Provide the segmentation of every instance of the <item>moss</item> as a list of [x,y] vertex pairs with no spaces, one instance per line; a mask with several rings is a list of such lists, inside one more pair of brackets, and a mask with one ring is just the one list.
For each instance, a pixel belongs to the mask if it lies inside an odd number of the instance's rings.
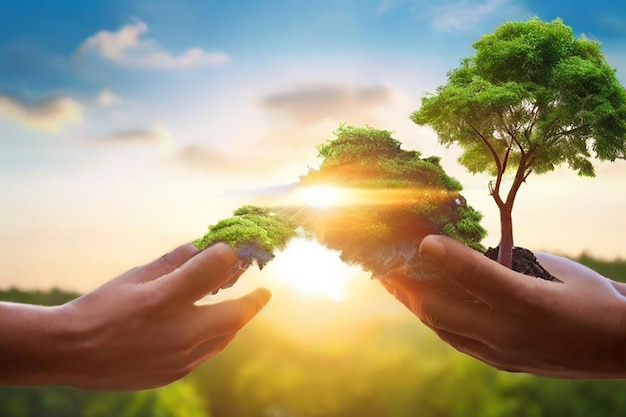
[[262,269],[274,256],[274,251],[283,249],[288,241],[296,234],[296,225],[286,217],[278,215],[270,209],[248,205],[235,210],[232,217],[220,221],[214,225],[209,226],[207,233],[202,237],[192,242],[196,247],[202,250],[216,243],[221,242],[227,243],[247,265],[254,261]]
[[315,170],[302,177],[299,186],[324,185],[330,184],[356,191],[366,197],[363,201],[324,208],[297,205],[268,207],[244,206],[236,210],[233,216],[209,227],[207,234],[194,242],[200,250],[218,242],[228,243],[237,253],[247,268],[254,260],[261,268],[274,257],[274,252],[283,248],[296,233],[296,228],[328,247],[340,251],[342,260],[348,263],[357,264],[376,275],[384,275],[401,267],[407,274],[415,276],[420,273],[416,247],[427,234],[446,234],[476,249],[482,250],[481,241],[486,233],[480,224],[481,214],[466,204],[465,198],[459,193],[461,187],[459,182],[445,173],[439,162],[439,157],[422,158],[420,152],[402,150],[400,142],[393,138],[391,132],[369,128],[359,128],[341,125],[335,133],[336,137],[317,147],[322,160],[319,170]]
[[465,198],[460,193],[462,188],[460,182],[446,174],[440,164],[440,158],[435,156],[423,158],[419,151],[402,150],[400,141],[395,139],[390,131],[341,125],[335,133],[335,138],[328,140],[317,148],[322,161],[318,170],[312,171],[301,179],[301,185],[309,186],[330,184],[364,192],[371,197],[361,204],[345,205],[324,209],[312,207],[300,207],[282,210],[325,246],[341,251],[341,258],[347,262],[357,264],[377,275],[386,274],[394,265],[412,263],[417,251],[406,248],[416,248],[427,234],[446,234],[478,250],[483,250],[481,241],[487,233],[480,224],[482,214],[467,205]]

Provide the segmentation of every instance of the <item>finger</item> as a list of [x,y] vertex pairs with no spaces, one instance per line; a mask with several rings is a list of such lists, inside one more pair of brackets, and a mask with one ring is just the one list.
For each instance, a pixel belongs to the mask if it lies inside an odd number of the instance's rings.
[[479,341],[440,329],[432,329],[437,336],[444,342],[459,352],[466,354],[482,361],[486,358],[493,355],[493,349],[487,345]]
[[128,281],[136,282],[137,283],[150,281],[160,277],[173,271],[178,268],[201,251],[191,243],[187,243],[178,247],[170,252],[151,262],[136,269],[130,271],[125,274]]
[[177,303],[193,303],[208,294],[215,291],[228,281],[238,262],[238,258],[227,244],[219,243],[200,252],[174,271],[153,282],[161,296]]
[[505,352],[500,352],[481,342],[476,340],[441,330],[435,330],[435,333],[446,343],[458,351],[474,358],[501,371],[512,372],[520,372],[521,370],[512,358],[509,358]]
[[[416,304],[420,303],[423,296],[423,292],[428,290],[427,286],[418,280],[410,278],[403,278],[398,276],[388,275],[384,278],[378,280],[390,295],[394,296],[399,301],[410,309],[409,304]],[[398,283],[404,280],[407,280],[406,289],[402,289]],[[409,294],[413,300],[409,300]]]
[[567,283],[584,283],[591,282],[588,280],[593,279],[594,284],[599,278],[601,281],[607,278],[586,266],[564,257],[542,252],[536,252],[535,255],[538,260],[544,268],[556,277]]
[[624,283],[611,280],[610,279],[610,283],[621,296],[626,296],[626,284],[624,284]]
[[482,254],[448,237],[435,235],[425,237],[420,246],[420,255],[430,258],[439,263],[450,278],[479,300],[492,307],[506,311],[518,311],[534,299],[539,293],[556,284],[546,281],[532,278],[516,272],[488,258]]
[[210,305],[198,306],[195,314],[188,324],[190,330],[196,337],[196,344],[200,344],[204,341],[229,335],[237,332],[253,318],[267,303],[271,297],[271,292],[264,288],[260,288],[247,295],[238,299],[232,300]]
[[199,344],[175,357],[170,366],[163,366],[163,364],[158,364],[164,369],[155,375],[157,380],[166,380],[168,383],[183,378],[191,372],[207,359],[223,350],[234,338],[235,334],[219,337],[205,341]]
[[187,359],[189,363],[190,368],[194,369],[209,358],[217,354],[226,348],[236,335],[236,333],[232,333],[232,334],[214,339],[208,340],[195,347],[189,354]]
[[437,290],[409,278],[394,277],[388,280],[387,284],[394,289],[396,297],[412,311],[425,325],[434,330],[441,330],[477,340],[490,345],[506,343],[511,334],[510,328],[514,328],[517,320],[503,312],[496,311],[483,304],[472,302],[466,302],[444,295]]

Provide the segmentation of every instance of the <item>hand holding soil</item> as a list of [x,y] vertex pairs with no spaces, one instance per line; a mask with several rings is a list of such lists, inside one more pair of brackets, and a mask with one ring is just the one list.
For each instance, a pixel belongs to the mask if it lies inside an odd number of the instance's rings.
[[402,302],[443,340],[458,350],[499,369],[514,372],[525,372],[542,376],[578,379],[601,379],[622,378],[626,376],[626,330],[623,317],[626,312],[626,286],[608,279],[584,266],[565,258],[545,253],[535,254],[542,265],[562,282],[530,279],[445,236],[431,236],[424,239],[420,248],[420,255],[440,264],[447,277],[476,298],[479,302],[465,302],[444,295],[416,280],[398,276],[390,277],[382,284]]

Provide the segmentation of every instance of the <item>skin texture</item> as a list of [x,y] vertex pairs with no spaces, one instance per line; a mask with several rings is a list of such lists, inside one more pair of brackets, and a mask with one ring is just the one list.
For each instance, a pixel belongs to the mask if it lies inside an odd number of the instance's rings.
[[150,263],[130,270],[91,292],[62,306],[46,307],[6,303],[0,303],[0,385],[67,385],[85,389],[119,391],[147,389],[166,385],[186,375],[202,362],[221,351],[235,336],[237,332],[267,303],[271,294],[267,289],[259,289],[239,299],[201,306],[195,305],[196,301],[219,288],[233,273],[239,273],[236,266],[238,259],[227,245],[219,243],[201,252],[191,244],[186,244]]
[[420,245],[420,255],[438,262],[451,279],[480,301],[464,302],[445,297],[423,283],[399,275],[382,282],[386,289],[405,305],[444,341],[456,349],[500,370],[527,373],[543,376],[574,379],[606,379],[626,377],[626,286],[606,278],[586,267],[565,258],[545,253],[536,253],[537,257],[544,267],[564,283],[557,283],[529,277],[510,270],[452,239],[442,236],[427,236]]

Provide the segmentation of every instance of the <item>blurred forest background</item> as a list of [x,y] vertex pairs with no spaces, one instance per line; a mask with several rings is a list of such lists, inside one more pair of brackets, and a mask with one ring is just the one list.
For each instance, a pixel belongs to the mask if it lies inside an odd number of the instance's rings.
[[[261,316],[245,329],[226,350],[208,361],[183,380],[160,389],[129,393],[90,392],[64,387],[25,388],[21,387],[0,388],[0,416],[5,417],[252,417],[329,417],[341,416],[378,417],[430,416],[437,417],[507,416],[528,417],[545,416],[594,417],[626,415],[626,381],[573,381],[550,379],[496,371],[447,347],[413,317],[367,319],[367,325],[346,328],[343,337],[316,342],[289,337],[268,319]],[[0,300],[50,305],[62,303],[78,295],[54,289],[46,292],[9,289],[0,292]],[[616,280],[626,281],[626,261],[605,262],[583,255],[577,260]]]

